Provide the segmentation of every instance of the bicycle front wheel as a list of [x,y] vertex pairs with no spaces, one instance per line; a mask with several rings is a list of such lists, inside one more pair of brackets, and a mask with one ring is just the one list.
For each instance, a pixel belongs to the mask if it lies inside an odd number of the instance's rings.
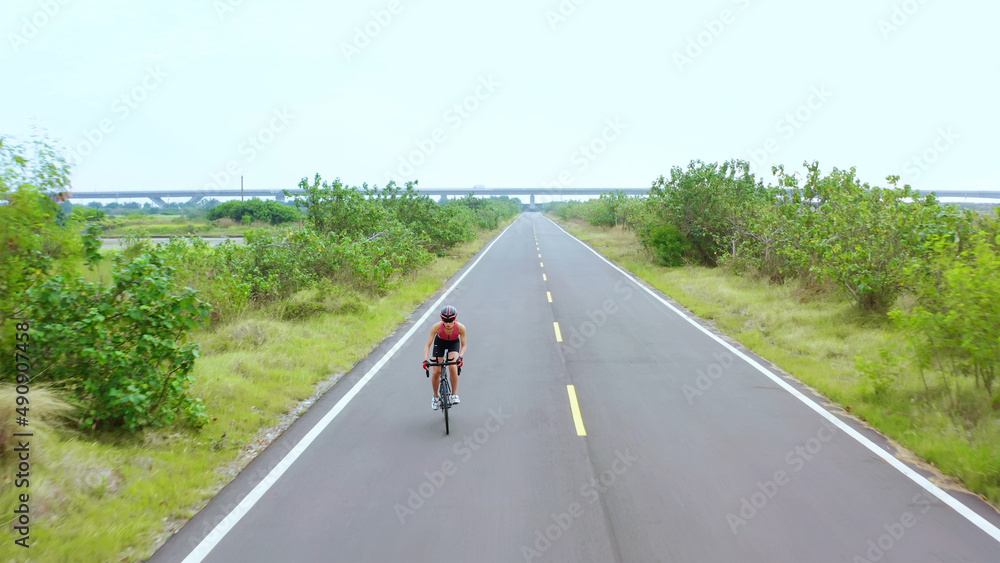
[[443,410],[446,428],[446,435],[450,435],[449,421],[449,417],[451,390],[446,374],[442,374],[439,388],[439,392],[441,404],[441,409]]

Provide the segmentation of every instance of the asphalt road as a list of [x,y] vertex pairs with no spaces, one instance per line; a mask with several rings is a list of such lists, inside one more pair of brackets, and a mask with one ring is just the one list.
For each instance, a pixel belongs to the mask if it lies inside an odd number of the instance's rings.
[[[1000,517],[974,496],[943,491],[924,478],[930,474],[896,460],[886,442],[792,380],[767,370],[767,363],[690,318],[659,293],[645,289],[543,216],[525,213],[449,283],[448,294],[431,300],[314,406],[155,555],[151,561],[263,562],[296,561],[679,561],[843,562],[1000,561]],[[469,350],[458,390],[463,402],[451,411],[451,436],[445,436],[442,414],[430,410],[431,387],[419,366],[430,325],[445,302],[456,306],[469,334]]]

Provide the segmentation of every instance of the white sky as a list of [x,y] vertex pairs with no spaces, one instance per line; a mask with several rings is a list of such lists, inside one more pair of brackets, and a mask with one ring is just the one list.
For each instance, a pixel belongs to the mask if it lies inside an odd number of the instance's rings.
[[387,0],[338,2],[243,0],[147,2],[118,0],[4,0],[0,7],[0,134],[28,138],[33,122],[80,157],[72,180],[76,192],[100,189],[198,189],[214,184],[238,190],[241,173],[247,188],[290,188],[316,173],[352,184],[418,179],[422,187],[647,187],[656,177],[693,160],[747,159],[770,181],[772,163],[800,171],[804,160],[818,160],[824,169],[856,167],[862,180],[882,185],[890,173],[921,189],[1000,189],[994,162],[999,147],[1000,3],[993,0],[843,0],[834,3],[793,0],[639,1],[553,0],[488,3],[435,0]]

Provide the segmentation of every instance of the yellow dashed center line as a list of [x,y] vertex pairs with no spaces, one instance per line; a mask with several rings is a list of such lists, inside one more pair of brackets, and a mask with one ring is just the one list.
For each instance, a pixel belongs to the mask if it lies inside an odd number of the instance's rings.
[[551,292],[548,292],[547,290],[547,299],[549,303],[553,302],[552,299]]
[[562,338],[560,328],[558,322],[554,322],[554,329],[557,342],[562,342]]
[[543,281],[547,281],[547,277],[546,274],[543,273]]
[[571,409],[578,436],[586,436],[586,431],[583,422],[574,385],[567,385],[568,392]]
[[540,262],[540,266],[544,268],[544,263],[542,262]]

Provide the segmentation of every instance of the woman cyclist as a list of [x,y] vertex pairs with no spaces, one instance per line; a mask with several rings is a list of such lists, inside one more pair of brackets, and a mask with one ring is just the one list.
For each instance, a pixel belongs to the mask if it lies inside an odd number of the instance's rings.
[[[445,306],[440,313],[441,322],[435,323],[430,332],[424,355],[425,359],[423,366],[425,370],[429,367],[427,358],[431,358],[435,362],[443,362],[446,357],[450,361],[458,360],[457,365],[450,365],[450,378],[452,393],[450,400],[452,405],[457,405],[461,401],[456,393],[458,380],[458,367],[463,365],[463,357],[466,351],[467,342],[465,326],[461,323],[456,322],[457,310],[451,306]],[[439,410],[439,389],[441,366],[434,366],[432,382],[434,396],[432,402],[432,410]]]

